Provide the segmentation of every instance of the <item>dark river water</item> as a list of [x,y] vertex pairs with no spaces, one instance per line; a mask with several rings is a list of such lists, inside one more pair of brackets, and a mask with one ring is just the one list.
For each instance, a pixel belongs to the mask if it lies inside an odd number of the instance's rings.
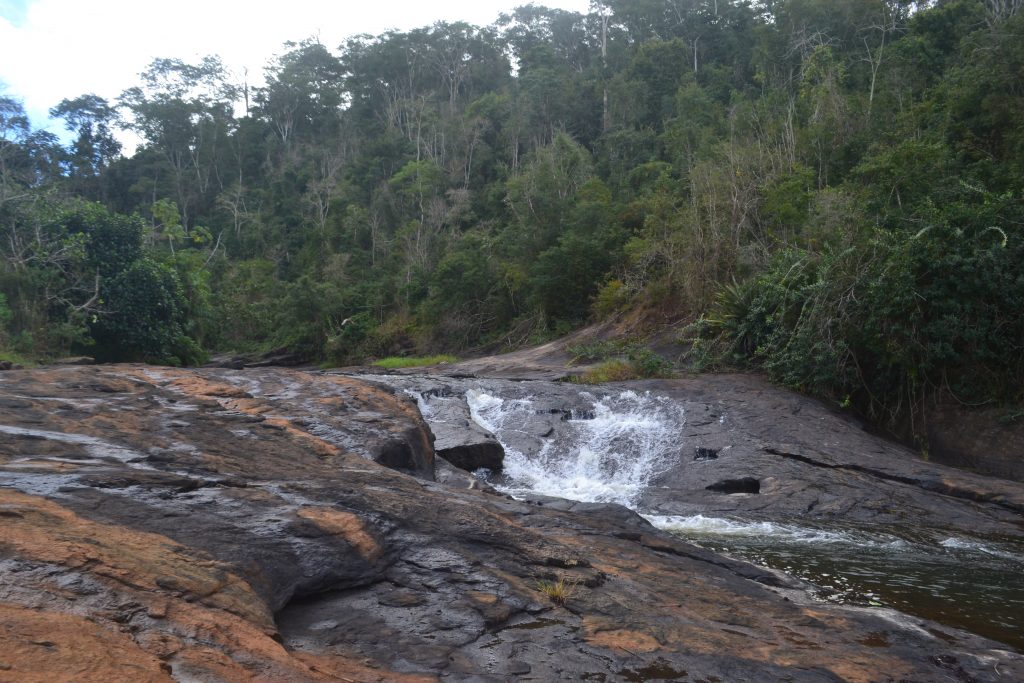
[[1024,545],[1018,540],[1002,538],[965,538],[944,533],[883,526],[845,526],[833,524],[821,528],[773,523],[747,523],[696,516],[687,518],[651,518],[653,522],[700,546],[784,572],[812,583],[818,600],[869,606],[883,606],[962,629],[999,641],[1018,651],[1024,651]]

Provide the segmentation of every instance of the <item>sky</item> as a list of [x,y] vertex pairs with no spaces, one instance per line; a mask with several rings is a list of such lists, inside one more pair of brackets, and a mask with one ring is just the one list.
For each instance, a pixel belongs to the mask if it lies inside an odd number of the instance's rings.
[[[162,57],[194,61],[207,54],[218,54],[227,66],[239,74],[247,67],[252,84],[270,57],[282,52],[282,43],[316,37],[331,49],[343,43],[347,37],[362,33],[378,34],[389,29],[408,30],[441,21],[465,21],[477,25],[489,25],[502,13],[531,0],[377,0],[176,0],[167,3],[148,0],[0,0],[0,94],[21,100],[35,128],[46,128],[59,135],[63,124],[48,120],[47,111],[63,99],[91,93],[113,100],[125,89],[138,83],[138,75],[153,58]],[[541,0],[537,4],[584,12],[588,10],[589,0]]]

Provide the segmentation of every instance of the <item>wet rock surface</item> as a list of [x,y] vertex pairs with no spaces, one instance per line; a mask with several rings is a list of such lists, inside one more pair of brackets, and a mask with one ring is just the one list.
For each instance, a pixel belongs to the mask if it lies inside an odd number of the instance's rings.
[[[798,582],[682,542],[620,506],[558,500],[519,501],[468,484],[469,476],[434,458],[433,435],[404,392],[346,376],[272,368],[177,370],[132,365],[11,370],[0,376],[0,681],[998,681],[1024,679],[1024,660],[996,643],[891,611],[814,604]],[[689,420],[681,427],[679,462],[720,468],[694,481],[666,478],[683,502],[672,503],[668,494],[653,494],[652,505],[754,507],[747,500],[776,501],[797,511],[814,494],[822,511],[840,514],[842,504],[830,505],[819,493],[788,489],[770,480],[788,471],[848,476],[851,488],[860,478],[943,499],[942,505],[907,496],[924,514],[959,504],[963,522],[1019,530],[1017,494],[980,479],[960,479],[926,464],[896,467],[878,460],[852,461],[858,443],[839,448],[780,422],[793,405],[779,400],[779,412],[740,432],[725,427],[748,409],[753,417],[757,387],[722,396],[723,388],[676,384],[652,387],[693,403],[686,415],[717,411],[722,403],[746,398],[749,407],[726,404],[725,421]],[[568,396],[552,396],[545,412],[524,428],[524,449],[588,409]],[[708,491],[717,481],[756,479],[760,494]],[[560,580],[570,588],[563,604],[554,604],[541,587]],[[896,515],[892,494],[870,514]],[[695,460],[695,447],[716,450],[716,457]]]
[[[825,408],[821,402],[773,387],[755,377],[730,375],[644,383],[647,389],[669,396],[687,406],[687,421],[680,429],[680,438],[689,446],[715,450],[717,459],[695,459],[670,469],[652,483],[647,504],[672,514],[681,507],[699,511],[740,511],[755,518],[760,511],[764,516],[912,524],[926,527],[1024,535],[1024,485],[927,462],[911,450],[871,434],[858,421]],[[760,485],[757,494],[713,496],[695,490],[725,479],[755,479]]]
[[430,426],[435,438],[434,445],[435,453],[457,468],[471,472],[484,468],[494,472],[502,470],[504,450],[494,435],[475,422],[464,400],[442,400],[452,396],[452,389],[444,384],[422,392],[419,398],[420,409],[429,417]]

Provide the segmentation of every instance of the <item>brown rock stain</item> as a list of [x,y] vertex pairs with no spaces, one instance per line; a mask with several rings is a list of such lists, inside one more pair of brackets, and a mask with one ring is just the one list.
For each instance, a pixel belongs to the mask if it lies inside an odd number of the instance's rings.
[[249,399],[253,397],[240,388],[229,384],[215,382],[193,373],[179,375],[168,384],[171,388],[187,395],[229,399]]
[[583,624],[585,633],[584,638],[589,644],[623,653],[649,653],[657,651],[663,647],[662,643],[648,633],[635,630],[619,628],[611,621],[598,617],[584,617]]
[[287,418],[267,418],[264,423],[265,424],[282,429],[295,441],[310,449],[318,455],[322,457],[332,457],[342,455],[342,450],[335,446],[294,426]]
[[237,399],[221,401],[221,405],[226,409],[244,413],[256,416],[261,416],[274,410],[270,405],[264,403],[258,399],[252,398]]
[[28,459],[12,461],[5,459],[4,465],[7,469],[26,470],[34,470],[54,472],[68,472],[80,469],[82,465],[73,463],[32,458],[34,459]]
[[172,681],[159,658],[143,650],[129,636],[76,615],[35,610],[7,603],[0,603],[0,666],[0,683],[79,683],[85,681],[130,681],[142,683]]
[[440,678],[431,675],[402,673],[369,667],[354,660],[339,656],[333,656],[294,651],[293,656],[307,665],[312,672],[323,675],[332,681],[341,681],[345,683],[436,683]]
[[74,568],[82,568],[130,588],[154,593],[175,592],[200,600],[207,604],[236,614],[267,629],[273,629],[273,618],[267,607],[246,582],[227,571],[223,565],[188,553],[186,548],[162,535],[88,521],[48,500],[7,489],[0,491],[0,506],[18,514],[4,519],[2,540],[5,545],[23,558]]
[[310,521],[329,534],[341,536],[368,562],[374,562],[382,556],[383,550],[381,545],[369,530],[365,522],[354,513],[319,507],[303,507],[296,513],[301,517]]

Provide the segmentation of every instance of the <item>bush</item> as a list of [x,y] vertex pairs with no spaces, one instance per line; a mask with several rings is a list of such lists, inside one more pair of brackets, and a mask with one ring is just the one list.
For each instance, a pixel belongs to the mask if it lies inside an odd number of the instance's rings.
[[96,342],[96,357],[108,361],[139,361],[176,364],[194,363],[201,360],[202,352],[194,342],[185,335],[183,326],[186,303],[177,274],[167,266],[143,258],[111,280],[105,289],[103,306],[110,312],[96,318],[91,325],[92,335]]
[[127,269],[142,256],[142,239],[145,228],[143,220],[137,215],[130,216],[111,212],[97,202],[74,201],[61,211],[57,220],[60,230],[67,235],[85,235],[85,246],[86,266],[89,271],[96,271],[105,278],[113,277]]
[[631,301],[633,293],[620,279],[613,279],[601,286],[594,297],[592,305],[592,312],[597,319],[604,319],[625,309]]
[[947,390],[969,403],[1012,403],[1024,400],[1024,270],[1024,239],[993,226],[1001,212],[985,215],[986,206],[958,209],[955,204],[931,215],[930,226],[914,234],[878,230],[864,245],[817,254],[795,249],[779,254],[766,272],[750,281],[723,290],[709,314],[694,329],[698,345],[713,361],[748,363],[765,369],[774,380],[798,389],[853,402],[873,417],[895,422],[915,416],[925,398]]
[[582,374],[571,379],[573,383],[590,384],[596,384],[608,382],[627,381],[641,378],[633,364],[627,360],[617,359],[612,359],[601,362],[595,367]]
[[376,327],[376,323],[370,313],[362,312],[350,317],[337,326],[328,337],[325,351],[328,364],[336,366],[352,362],[361,355],[361,350],[366,340]]

